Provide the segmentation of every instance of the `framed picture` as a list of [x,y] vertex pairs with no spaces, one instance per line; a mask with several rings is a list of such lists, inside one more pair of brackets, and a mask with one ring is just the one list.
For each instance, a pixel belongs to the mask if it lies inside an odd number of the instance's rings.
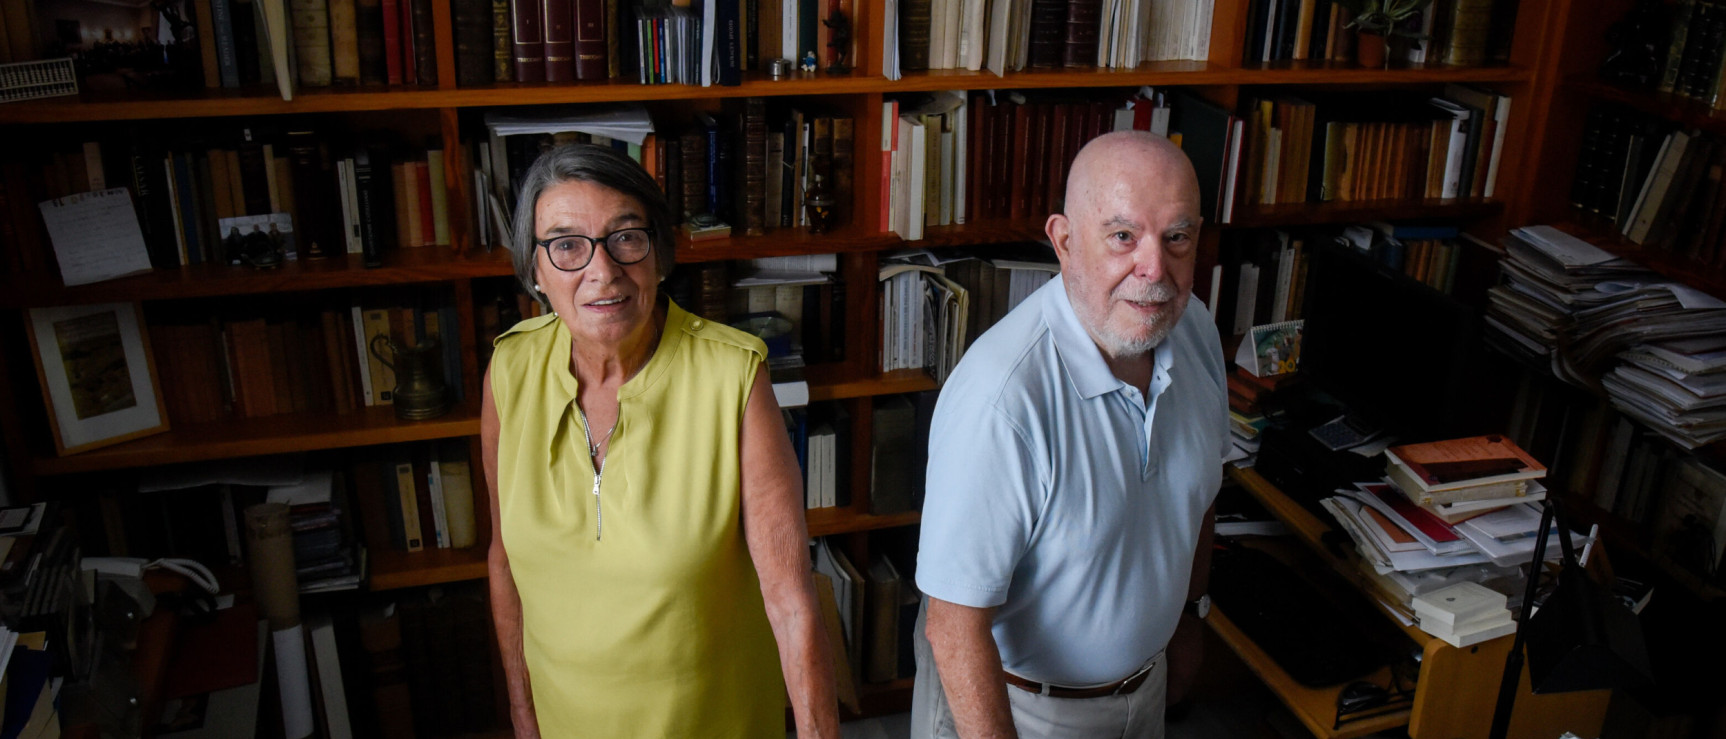
[[169,428],[143,321],[137,303],[113,303],[32,309],[28,313],[27,326],[57,452],[62,456],[161,432]]

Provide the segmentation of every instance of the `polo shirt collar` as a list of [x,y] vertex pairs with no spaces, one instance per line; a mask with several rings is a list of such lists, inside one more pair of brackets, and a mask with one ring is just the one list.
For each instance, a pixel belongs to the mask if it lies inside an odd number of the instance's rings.
[[[1088,400],[1129,386],[1113,374],[1095,343],[1078,319],[1064,285],[1064,276],[1057,274],[1043,289],[1049,318],[1047,322],[1062,362],[1077,391]],[[1171,346],[1174,336],[1173,331],[1153,349],[1153,378],[1147,403],[1165,390],[1172,381],[1173,350]]]

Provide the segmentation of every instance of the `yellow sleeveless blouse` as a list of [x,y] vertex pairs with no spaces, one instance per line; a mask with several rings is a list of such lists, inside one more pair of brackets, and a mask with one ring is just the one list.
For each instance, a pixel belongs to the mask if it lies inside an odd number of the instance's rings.
[[659,346],[644,368],[619,389],[619,419],[609,442],[596,518],[592,467],[577,406],[577,381],[568,369],[572,336],[555,315],[523,321],[498,338],[490,369],[493,395],[501,426],[497,455],[501,534],[522,604],[524,650],[541,733],[548,737],[783,737],[785,694],[776,648],[741,525],[739,440],[744,409],[766,346],[757,338],[687,313],[673,303],[669,308]]

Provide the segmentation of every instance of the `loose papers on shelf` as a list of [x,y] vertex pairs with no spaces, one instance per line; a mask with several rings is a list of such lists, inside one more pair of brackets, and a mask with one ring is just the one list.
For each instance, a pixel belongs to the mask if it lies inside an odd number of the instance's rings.
[[82,285],[145,272],[151,269],[147,247],[127,188],[114,189],[71,195],[39,203],[61,273],[65,286]]

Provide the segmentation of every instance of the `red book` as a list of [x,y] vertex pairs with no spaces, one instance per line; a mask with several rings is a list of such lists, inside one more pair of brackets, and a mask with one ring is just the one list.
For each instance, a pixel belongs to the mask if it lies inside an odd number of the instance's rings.
[[1154,109],[1154,100],[1139,97],[1133,101],[1133,130],[1146,131],[1151,130],[1151,122]]
[[433,211],[433,202],[431,194],[432,181],[428,163],[424,161],[416,161],[413,165],[417,183],[422,240],[422,245],[432,245],[436,244],[435,225],[435,215]]
[[383,39],[388,85],[403,85],[403,59],[401,51],[401,25],[399,21],[402,9],[407,3],[400,0],[382,0],[383,16]]
[[605,0],[573,0],[574,50],[574,78],[580,80],[603,80],[609,77]]
[[1011,155],[1014,138],[1014,123],[1017,118],[1018,106],[997,105],[994,110],[995,122],[995,151],[998,155],[995,162],[993,205],[993,217],[1003,219],[1009,217],[1011,205],[1011,187],[1014,157]]
[[1443,543],[1460,539],[1460,535],[1448,524],[1423,508],[1415,504],[1391,486],[1382,484],[1366,485],[1369,492],[1388,505],[1401,517],[1435,542]]
[[574,17],[573,0],[543,0],[544,59],[545,82],[567,82],[574,80],[574,42],[573,27]]
[[514,64],[515,80],[519,82],[546,82],[546,71],[543,28],[545,6],[543,0],[510,0],[511,24],[511,41]]
[[987,164],[993,161],[992,106],[987,105],[983,96],[972,97],[969,106],[969,161],[967,201],[964,205],[968,223],[974,223],[985,217],[990,169]]
[[[400,0],[397,4],[397,15],[394,19],[398,29],[399,46],[403,83],[411,85],[418,83],[412,16],[412,8],[413,0]],[[386,25],[390,24],[392,18],[386,17]]]
[[1050,125],[1049,121],[1052,105],[1045,103],[1038,103],[1032,106],[1031,129],[1027,138],[1030,145],[1026,155],[1030,160],[1027,178],[1027,216],[1032,219],[1046,219],[1048,212],[1048,182],[1050,178],[1047,154]]
[[1029,137],[1035,112],[1029,104],[1020,104],[1014,108],[1013,117],[1012,148],[1008,213],[1009,217],[1015,221],[1029,218],[1030,198],[1029,193],[1032,164],[1029,154]]
[[1050,118],[1048,128],[1046,165],[1048,186],[1046,198],[1047,211],[1051,213],[1063,211],[1067,170],[1066,165],[1066,154],[1067,130],[1070,124],[1072,105],[1065,103],[1049,106]]

